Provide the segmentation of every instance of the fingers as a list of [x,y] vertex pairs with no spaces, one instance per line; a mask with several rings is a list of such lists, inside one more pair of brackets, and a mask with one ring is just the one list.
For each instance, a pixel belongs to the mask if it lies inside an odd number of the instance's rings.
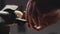
[[18,18],[22,18],[23,14],[21,11],[16,10],[15,13],[16,14]]

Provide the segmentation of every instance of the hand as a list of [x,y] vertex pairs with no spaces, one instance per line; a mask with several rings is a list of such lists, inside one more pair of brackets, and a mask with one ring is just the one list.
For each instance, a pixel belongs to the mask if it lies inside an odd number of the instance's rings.
[[15,13],[16,14],[18,18],[22,18],[23,14],[21,11],[16,10]]

